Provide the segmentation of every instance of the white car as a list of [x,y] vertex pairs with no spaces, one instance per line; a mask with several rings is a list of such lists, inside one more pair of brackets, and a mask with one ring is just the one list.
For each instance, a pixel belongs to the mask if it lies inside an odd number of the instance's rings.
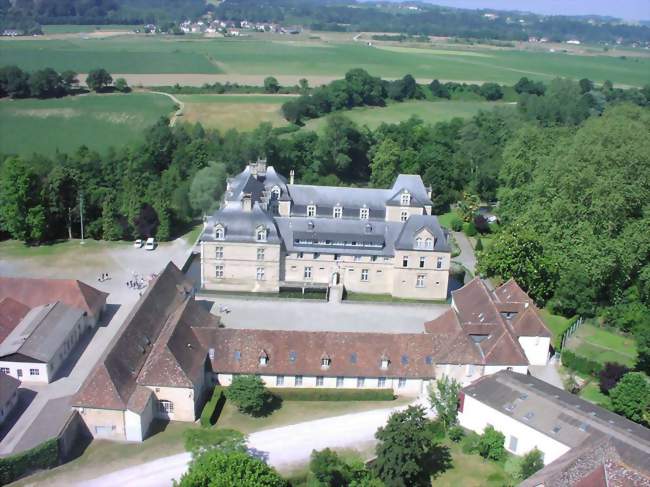
[[145,250],[154,250],[156,247],[156,242],[154,238],[152,237],[146,240],[145,246]]
[[137,239],[136,241],[135,239],[134,245],[133,243],[134,248],[142,248],[144,244],[144,241],[141,239]]

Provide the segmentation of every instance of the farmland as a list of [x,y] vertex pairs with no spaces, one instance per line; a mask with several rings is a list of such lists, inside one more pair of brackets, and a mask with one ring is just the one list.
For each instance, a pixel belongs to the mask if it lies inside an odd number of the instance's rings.
[[132,93],[125,95],[92,95],[43,100],[30,99],[20,100],[11,100],[5,99],[0,101],[0,153],[30,154],[34,152],[51,155],[57,150],[64,152],[76,150],[82,144],[92,149],[101,151],[110,146],[120,145],[137,139],[141,133],[161,116],[169,115],[175,107],[170,99],[164,96],[145,93]]
[[448,80],[493,81],[512,84],[523,76],[546,81],[559,76],[578,79],[586,77],[599,82],[609,79],[616,83],[628,85],[643,85],[649,81],[650,58],[573,55],[558,53],[511,50],[464,49],[375,47],[360,43],[335,41],[331,42],[320,39],[282,40],[276,38],[224,39],[153,37],[125,35],[101,39],[74,38],[53,40],[4,40],[0,54],[0,65],[15,64],[24,69],[33,70],[48,66],[58,70],[71,69],[83,73],[100,66],[113,73],[128,74],[186,74],[221,75],[234,82],[241,76],[282,76],[295,78],[305,77],[314,83],[321,77],[340,77],[349,69],[360,67],[377,76],[393,78],[410,73],[422,81],[436,78]]

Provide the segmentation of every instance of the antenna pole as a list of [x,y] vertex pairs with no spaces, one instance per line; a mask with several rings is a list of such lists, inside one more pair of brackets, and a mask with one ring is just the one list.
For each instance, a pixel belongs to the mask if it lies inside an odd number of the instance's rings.
[[81,192],[80,197],[80,214],[81,234],[81,240],[80,244],[82,245],[85,243],[84,240],[84,236],[83,215],[83,195]]

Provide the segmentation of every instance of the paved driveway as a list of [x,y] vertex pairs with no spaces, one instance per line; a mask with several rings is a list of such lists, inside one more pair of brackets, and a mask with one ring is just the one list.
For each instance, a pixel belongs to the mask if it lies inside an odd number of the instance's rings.
[[461,232],[451,232],[459,247],[461,252],[458,256],[453,258],[452,261],[460,263],[474,275],[476,272],[476,260],[474,251],[466,235]]
[[[390,333],[423,333],[424,323],[437,317],[450,307],[444,304],[361,303],[347,302],[335,304],[324,301],[276,298],[238,297],[222,297],[198,298],[212,302],[212,312],[220,315],[225,325],[232,328],[278,329],[285,330],[381,332]],[[229,309],[230,313],[218,313],[221,305]]]

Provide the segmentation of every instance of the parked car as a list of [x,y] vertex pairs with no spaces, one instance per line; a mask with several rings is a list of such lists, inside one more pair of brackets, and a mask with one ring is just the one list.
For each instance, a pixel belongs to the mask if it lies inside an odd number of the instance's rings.
[[157,245],[155,239],[152,237],[151,237],[147,239],[145,245],[145,250],[153,250],[155,249]]
[[136,239],[133,245],[136,248],[142,248],[144,244],[144,241],[141,239]]

